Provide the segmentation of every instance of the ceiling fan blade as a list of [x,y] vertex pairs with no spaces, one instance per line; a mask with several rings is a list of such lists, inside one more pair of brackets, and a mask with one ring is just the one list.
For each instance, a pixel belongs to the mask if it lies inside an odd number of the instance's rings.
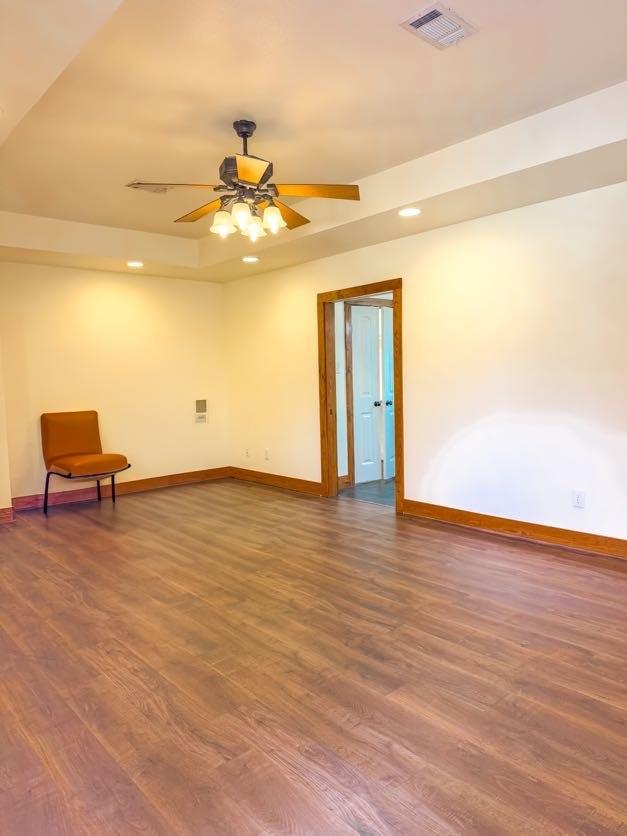
[[274,203],[279,209],[288,229],[293,229],[303,225],[309,223],[309,219],[297,212],[289,206],[274,198]]
[[331,198],[349,200],[360,200],[359,186],[355,185],[325,184],[277,184],[276,187],[279,196]]
[[176,223],[183,222],[193,222],[220,208],[222,202],[222,198],[218,198],[206,204],[205,204],[190,212],[180,217],[175,220]]
[[163,193],[173,189],[183,189],[187,188],[200,189],[215,189],[217,185],[213,184],[183,183],[159,183],[140,181],[135,180],[125,185],[133,189],[138,189],[158,193]]

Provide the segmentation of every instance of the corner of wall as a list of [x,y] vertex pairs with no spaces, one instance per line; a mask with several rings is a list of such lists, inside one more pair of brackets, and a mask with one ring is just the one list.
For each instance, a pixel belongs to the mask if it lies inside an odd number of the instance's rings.
[[12,517],[12,505],[8,449],[4,387],[4,378],[2,358],[2,348],[0,345],[0,522],[9,521]]

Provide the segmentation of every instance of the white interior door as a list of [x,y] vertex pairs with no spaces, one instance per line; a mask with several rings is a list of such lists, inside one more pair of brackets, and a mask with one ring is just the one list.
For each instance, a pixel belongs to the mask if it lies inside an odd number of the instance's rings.
[[381,419],[381,396],[379,350],[379,307],[354,305],[351,314],[353,390],[355,483],[377,480],[381,478],[380,421]]
[[394,362],[393,339],[393,309],[389,307],[382,307],[382,361],[383,391],[383,475],[385,479],[395,477],[395,446],[394,393]]

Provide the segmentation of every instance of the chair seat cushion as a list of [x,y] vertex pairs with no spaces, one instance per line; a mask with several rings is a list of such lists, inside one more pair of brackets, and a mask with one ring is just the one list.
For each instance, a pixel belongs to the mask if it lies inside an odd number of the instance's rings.
[[128,461],[124,455],[112,453],[92,453],[90,454],[74,454],[62,456],[54,459],[50,464],[50,470],[66,475],[79,476],[110,474],[126,468]]

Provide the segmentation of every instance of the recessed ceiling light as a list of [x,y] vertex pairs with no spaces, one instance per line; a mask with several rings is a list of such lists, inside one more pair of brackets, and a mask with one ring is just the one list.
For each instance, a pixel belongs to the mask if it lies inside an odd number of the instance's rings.
[[399,216],[404,217],[413,217],[418,215],[421,213],[421,209],[417,207],[413,207],[409,206],[411,207],[406,207],[398,211]]
[[249,264],[257,263],[259,260],[258,256],[250,255],[248,256],[244,256],[242,259],[243,262]]
[[134,269],[138,269],[143,267],[144,265],[145,264],[141,261],[137,260],[131,260],[127,261],[127,267]]

